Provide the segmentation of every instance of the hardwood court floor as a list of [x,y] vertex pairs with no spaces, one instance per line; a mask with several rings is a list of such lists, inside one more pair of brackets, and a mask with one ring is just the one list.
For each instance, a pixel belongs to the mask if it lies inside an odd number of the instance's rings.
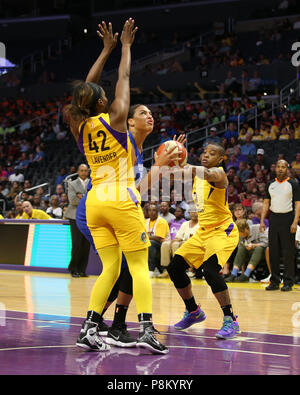
[[[74,345],[87,310],[91,288],[96,280],[95,276],[77,279],[65,274],[0,270],[0,332],[0,374],[40,374],[42,364],[37,362],[35,358],[45,359],[45,348],[47,357],[59,361],[56,351],[64,355],[63,367],[56,363],[42,374],[185,374],[179,367],[184,363],[192,364],[191,374],[300,374],[300,286],[296,284],[292,292],[265,291],[265,284],[258,283],[240,284],[229,284],[233,307],[238,319],[242,333],[237,339],[221,341],[215,339],[214,334],[221,327],[222,314],[210,289],[203,280],[192,280],[194,293],[206,314],[207,320],[182,332],[176,332],[171,326],[182,318],[184,307],[182,302],[169,279],[152,279],[153,289],[153,318],[155,325],[162,333],[158,337],[170,347],[170,353],[166,356],[150,356],[143,366],[144,356],[137,364],[129,361],[137,356],[137,350],[113,349],[111,356],[104,361],[104,356],[95,356],[96,353],[80,353]],[[134,301],[129,308],[127,319],[130,328],[137,335],[138,328]],[[31,365],[17,365],[17,353],[30,351]],[[105,315],[105,319],[109,322],[113,317],[114,308],[112,305]],[[112,355],[119,357],[120,366],[114,363]],[[155,362],[157,358],[166,360],[158,370],[159,362]],[[88,367],[86,371],[82,371],[82,357]],[[20,334],[12,337],[16,327],[20,329]],[[199,364],[199,352],[201,360],[207,362]],[[79,354],[81,362],[76,364]]]

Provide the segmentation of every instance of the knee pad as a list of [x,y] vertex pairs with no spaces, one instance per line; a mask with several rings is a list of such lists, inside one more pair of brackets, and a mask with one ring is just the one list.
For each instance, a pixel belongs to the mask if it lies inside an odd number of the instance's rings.
[[119,290],[124,293],[130,295],[134,294],[133,293],[132,286],[132,278],[128,268],[127,266],[126,268],[122,269],[121,273],[120,280]]
[[170,278],[173,282],[175,287],[179,289],[187,287],[190,283],[190,279],[186,273],[186,271],[189,267],[189,266],[184,259],[184,258],[179,255],[175,255],[170,264],[168,265],[167,270],[169,274]]
[[202,267],[204,277],[206,281],[211,288],[213,294],[224,291],[228,288],[226,283],[223,278],[219,273],[222,267],[218,264],[218,260],[216,255],[215,254],[202,264],[201,269]]

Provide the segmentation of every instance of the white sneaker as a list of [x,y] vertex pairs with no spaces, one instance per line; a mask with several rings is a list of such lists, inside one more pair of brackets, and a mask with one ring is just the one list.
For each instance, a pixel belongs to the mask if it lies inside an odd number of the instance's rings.
[[187,271],[186,274],[187,274],[189,278],[195,278],[195,273],[192,271]]
[[271,274],[269,276],[264,279],[260,280],[261,283],[269,283],[270,282]]
[[166,270],[165,270],[156,277],[158,278],[165,278],[169,277],[168,271]]
[[149,277],[152,278],[154,277],[154,271],[149,271]]

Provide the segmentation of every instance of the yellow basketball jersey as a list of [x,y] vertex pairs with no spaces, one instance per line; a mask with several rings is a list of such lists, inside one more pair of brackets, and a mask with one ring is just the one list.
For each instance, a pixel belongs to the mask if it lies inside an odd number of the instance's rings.
[[91,171],[91,178],[93,186],[105,185],[106,187],[115,186],[134,188],[134,173],[132,164],[131,153],[132,148],[128,133],[115,131],[110,125],[110,121],[109,114],[105,113],[89,118],[82,123],[79,128],[79,132],[78,145],[80,150],[85,156]]
[[212,227],[216,225],[221,224],[228,220],[232,220],[232,214],[229,208],[228,203],[228,195],[227,188],[222,189],[218,188],[211,184],[206,180],[200,178],[196,176],[194,180],[193,189],[193,195],[195,204],[198,211],[198,216],[199,226]]

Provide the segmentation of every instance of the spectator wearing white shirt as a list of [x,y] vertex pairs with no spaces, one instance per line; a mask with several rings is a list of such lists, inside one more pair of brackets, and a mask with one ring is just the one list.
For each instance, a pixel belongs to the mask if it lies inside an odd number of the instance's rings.
[[20,169],[16,168],[14,169],[14,173],[11,174],[8,179],[10,183],[11,182],[12,183],[16,181],[16,182],[23,183],[24,181],[24,176],[20,171]]
[[62,219],[63,213],[62,209],[63,208],[59,207],[59,199],[57,195],[52,195],[50,199],[50,205],[46,211],[46,213],[52,217],[52,218],[61,219]]
[[[171,259],[175,254],[176,250],[187,240],[194,235],[199,226],[197,212],[191,211],[189,213],[191,220],[183,222],[176,235],[173,240],[168,240],[163,242],[161,248],[161,266],[166,268],[169,264]],[[160,277],[166,276],[168,272],[163,272],[163,275],[159,276]]]

